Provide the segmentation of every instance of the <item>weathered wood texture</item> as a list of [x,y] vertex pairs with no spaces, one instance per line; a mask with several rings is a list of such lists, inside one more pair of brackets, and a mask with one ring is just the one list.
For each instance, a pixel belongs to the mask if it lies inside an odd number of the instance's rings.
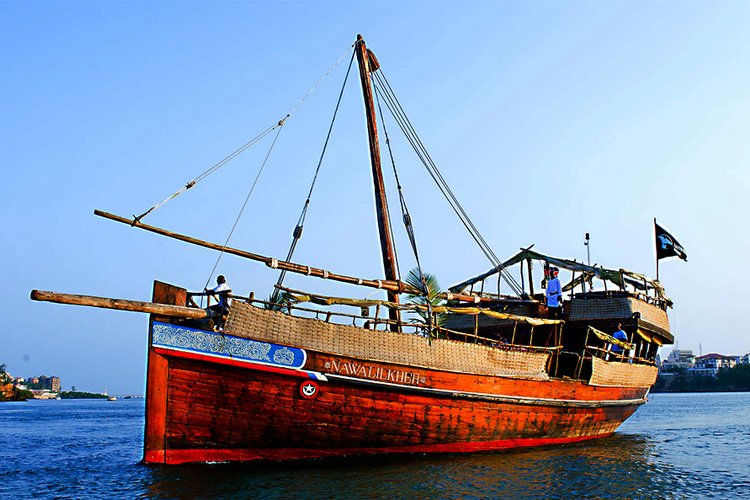
[[323,373],[344,375],[376,380],[369,367],[379,367],[384,370],[403,371],[407,370],[426,378],[419,386],[448,391],[476,393],[501,396],[521,397],[554,400],[598,401],[639,400],[645,397],[648,387],[599,387],[590,385],[580,380],[566,379],[555,379],[540,381],[437,370],[426,370],[408,367],[400,364],[369,362],[347,357],[308,351],[308,359],[305,368]]
[[156,314],[161,316],[192,319],[201,319],[209,317],[204,309],[184,307],[184,300],[181,306],[160,304],[152,302],[135,301],[131,300],[82,295],[67,294],[37,290],[32,290],[31,295],[32,300],[93,307],[138,312]]
[[321,383],[319,396],[311,400],[299,396],[300,379],[236,368],[219,368],[209,363],[175,359],[170,361],[167,442],[169,449],[202,449],[289,450],[293,458],[301,450],[327,450],[335,453],[336,449],[370,452],[379,448],[403,448],[447,444],[514,440],[521,446],[524,440],[585,438],[608,435],[636,410],[637,405],[601,408],[548,407],[456,399],[448,395],[440,397],[332,382]]
[[[151,346],[152,328],[149,328],[149,339],[146,400],[146,410],[144,444],[144,461],[151,463],[166,463],[167,398],[169,363],[167,358],[156,353]],[[155,281],[154,286],[152,300],[157,303],[176,304],[186,304],[186,290],[161,282]],[[149,321],[164,319],[153,314]]]

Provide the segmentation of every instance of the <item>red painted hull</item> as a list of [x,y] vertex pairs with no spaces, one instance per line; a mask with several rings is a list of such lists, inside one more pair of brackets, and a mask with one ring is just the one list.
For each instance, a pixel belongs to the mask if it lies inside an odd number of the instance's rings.
[[[162,356],[157,352],[151,353],[167,363],[167,387],[163,418],[163,447],[145,452],[145,462],[174,463],[212,461],[280,460],[380,453],[471,452],[566,443],[608,436],[637,409],[639,402],[621,406],[599,407],[595,400],[580,400],[591,407],[545,405],[538,402],[540,394],[579,393],[591,397],[594,391],[581,382],[561,381],[515,381],[515,386],[535,391],[534,404],[494,401],[484,392],[484,399],[475,399],[465,394],[459,398],[448,393],[438,395],[380,387],[368,383],[332,380],[321,384],[317,398],[305,399],[298,392],[302,379],[298,373],[230,366],[179,355]],[[644,390],[608,389],[595,396],[643,397]]]
[[167,450],[165,463],[172,464],[178,464],[196,462],[218,462],[262,460],[275,461],[322,458],[355,455],[422,453],[465,453],[493,451],[515,448],[554,445],[578,442],[606,436],[586,436],[588,437],[533,439],[520,439],[473,443],[459,443],[432,445],[422,445],[403,447],[372,448],[328,449],[309,449],[305,448],[293,449],[183,449]]
[[[292,369],[225,356],[193,352],[178,347],[164,348],[157,345],[149,348],[149,361],[144,462],[169,464],[216,461],[282,460],[387,453],[472,452],[575,442],[608,436],[643,403],[648,391],[647,387],[611,387],[590,385],[586,381],[566,379],[533,380],[457,372],[363,360],[306,349],[300,367]],[[314,378],[319,390],[311,397],[300,389]],[[181,300],[178,296],[161,300]],[[229,336],[218,341],[232,341]]]

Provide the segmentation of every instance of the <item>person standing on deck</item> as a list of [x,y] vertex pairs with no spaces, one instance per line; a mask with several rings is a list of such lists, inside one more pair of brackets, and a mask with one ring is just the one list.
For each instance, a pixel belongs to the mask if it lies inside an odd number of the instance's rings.
[[550,313],[550,318],[558,319],[562,317],[562,294],[560,282],[558,278],[559,270],[557,267],[551,267],[551,274],[552,277],[547,284],[546,293],[546,303]]
[[[617,340],[628,342],[628,337],[626,333],[622,328],[622,324],[618,322],[617,326],[618,330],[612,336]],[[620,354],[623,352],[623,348],[613,343],[611,351],[616,354]]]
[[217,278],[217,286],[210,290],[204,288],[204,293],[217,297],[218,303],[209,307],[208,309],[212,316],[220,318],[227,313],[229,308],[231,305],[231,298],[228,296],[232,291],[228,285],[224,276],[220,274]]

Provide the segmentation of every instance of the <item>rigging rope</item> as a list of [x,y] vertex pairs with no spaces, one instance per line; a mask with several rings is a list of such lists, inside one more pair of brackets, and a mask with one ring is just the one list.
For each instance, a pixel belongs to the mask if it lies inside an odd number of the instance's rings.
[[251,196],[272,152],[280,134],[282,127],[279,127],[259,170],[254,180],[242,206],[230,231],[224,243],[205,285],[204,288],[207,288],[220,261],[224,253],[225,248],[227,247]]
[[385,119],[380,102],[381,91],[378,85],[374,84],[375,94],[379,113],[383,127],[384,135],[389,154],[390,161],[392,166],[401,208],[402,217],[415,259],[417,266],[424,296],[428,297],[429,294],[418,253],[417,245],[413,227],[412,220],[405,198],[396,167],[389,136],[387,130]]
[[[383,128],[385,140],[387,146],[397,188],[401,209],[403,222],[410,242],[417,266],[422,293],[427,311],[427,326],[429,334],[432,335],[433,325],[433,305],[430,299],[429,290],[426,279],[424,275],[419,257],[415,235],[411,217],[405,198],[396,167],[389,136],[387,130],[385,118],[380,102],[380,98],[381,90],[375,82],[373,77],[373,86],[375,90],[376,101]],[[390,225],[390,213],[388,219]]]
[[269,127],[258,135],[235,150],[224,158],[196,177],[174,193],[162,201],[154,205],[139,216],[134,215],[133,226],[146,216],[166,203],[194,186],[199,182],[213,173],[246,150],[259,141],[275,129],[280,128],[289,116],[288,114],[285,118],[279,121],[274,125]]
[[353,47],[349,47],[342,55],[318,80],[303,96],[285,116],[273,125],[269,127],[213,165],[205,171],[186,184],[164,200],[154,205],[139,216],[133,215],[132,226],[141,221],[146,216],[166,203],[193,187],[199,182],[213,173],[241,154],[274,130],[279,129],[283,126],[287,119],[291,117],[304,102],[321,84],[333,71]]
[[[342,98],[350,73],[355,55],[353,50],[350,62],[338,98],[337,102],[322,150],[308,194],[307,198],[303,206],[300,216],[293,232],[293,239],[288,252],[286,260],[287,262],[291,261],[294,252],[297,244],[302,235],[307,212],[318,176],[327,148],[335,122]],[[281,270],[276,286],[281,286],[286,274],[286,270]]]
[[522,295],[523,291],[514,278],[502,267],[502,263],[488,244],[469,217],[443,177],[412,125],[391,87],[381,68],[380,70],[372,73],[381,86],[383,99],[403,133],[432,178],[463,224],[490,262],[497,267],[502,277],[514,291],[517,295]]
[[353,48],[354,44],[350,45],[339,58],[313,86],[298,102],[287,115],[288,116],[292,115],[304,102],[320,85],[334,70],[340,63],[345,57],[350,50],[354,54]]

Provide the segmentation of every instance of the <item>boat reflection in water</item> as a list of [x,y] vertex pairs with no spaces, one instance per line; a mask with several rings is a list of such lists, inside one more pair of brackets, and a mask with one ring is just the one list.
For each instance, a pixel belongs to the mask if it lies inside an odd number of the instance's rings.
[[261,491],[270,498],[322,498],[341,495],[353,497],[411,498],[522,498],[611,497],[615,498],[666,497],[673,495],[680,474],[674,468],[654,463],[655,446],[644,436],[616,434],[607,439],[558,447],[546,447],[516,451],[462,455],[447,454],[412,456],[379,456],[299,462],[292,464],[222,464],[214,466],[186,465],[182,467],[153,469],[148,495],[175,499],[188,490],[198,496],[233,496],[254,495]]

